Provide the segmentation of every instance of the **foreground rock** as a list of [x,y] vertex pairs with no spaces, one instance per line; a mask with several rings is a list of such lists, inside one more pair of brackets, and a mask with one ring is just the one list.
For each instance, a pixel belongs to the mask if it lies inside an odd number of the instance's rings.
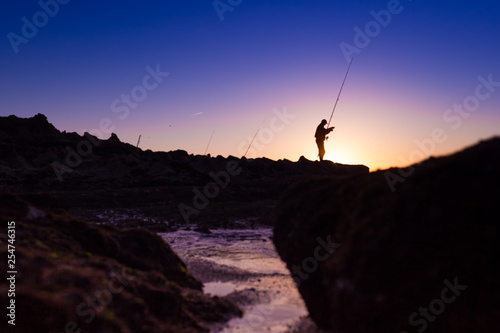
[[278,251],[292,273],[313,319],[320,327],[339,332],[445,332],[449,333],[474,332],[499,332],[498,321],[500,314],[500,174],[500,138],[494,138],[450,156],[431,159],[407,169],[393,169],[341,179],[329,177],[304,182],[294,187],[283,199],[277,208],[274,241]]
[[[0,221],[15,221],[15,268],[17,272],[14,286],[15,297],[7,298],[7,292],[14,287],[4,274],[9,270],[6,264],[8,255],[13,253],[6,238],[0,239],[1,268],[0,292],[2,296],[1,305],[5,312],[10,299],[15,299],[15,318],[3,318],[1,332],[194,332],[207,332],[215,322],[226,321],[232,317],[241,315],[241,311],[229,302],[216,297],[208,297],[201,292],[202,284],[188,273],[184,264],[161,238],[147,231],[127,229],[121,231],[111,226],[99,227],[78,219],[42,211],[10,195],[0,195]],[[6,322],[14,319],[15,327]]]
[[[269,216],[278,198],[290,184],[312,174],[319,175],[369,173],[366,166],[350,166],[327,162],[319,163],[302,158],[297,162],[285,160],[275,161],[263,158],[253,159],[191,155],[184,151],[159,152],[145,151],[120,141],[114,133],[108,140],[100,140],[92,135],[61,132],[48,122],[44,115],[39,114],[31,118],[0,117],[0,190],[10,191],[41,207],[70,210],[74,214],[102,223],[108,223],[118,210],[125,217],[119,223],[134,226],[145,226],[156,231],[164,231],[185,223],[208,224],[212,226],[230,227],[233,221],[250,217],[261,223],[270,223]],[[212,187],[206,190],[206,186],[211,183],[218,187],[218,191]],[[113,210],[110,214],[102,210]]]

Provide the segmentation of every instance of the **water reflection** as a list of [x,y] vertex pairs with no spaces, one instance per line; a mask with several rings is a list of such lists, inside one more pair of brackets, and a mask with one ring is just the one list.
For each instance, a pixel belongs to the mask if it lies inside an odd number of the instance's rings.
[[244,311],[244,317],[232,319],[225,327],[215,330],[222,333],[237,332],[285,332],[290,325],[295,324],[300,317],[307,314],[306,308],[286,267],[277,254],[270,238],[272,234],[272,228],[258,228],[254,229],[222,230],[213,230],[208,234],[187,230],[183,230],[170,233],[160,234],[171,246],[186,263],[190,272],[198,279],[204,283],[204,292],[226,298],[238,304]]

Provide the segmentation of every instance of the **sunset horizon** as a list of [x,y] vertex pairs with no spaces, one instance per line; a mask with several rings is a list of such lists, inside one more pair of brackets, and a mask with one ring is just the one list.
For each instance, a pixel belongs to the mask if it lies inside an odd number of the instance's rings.
[[[325,143],[326,159],[345,164],[365,164],[373,170],[410,164],[429,157],[449,154],[479,141],[499,134],[500,68],[495,56],[500,41],[494,32],[497,27],[494,2],[482,0],[481,5],[464,1],[454,7],[445,2],[391,1],[356,2],[349,5],[288,1],[283,8],[278,3],[235,1],[230,4],[222,1],[193,6],[176,1],[142,4],[122,3],[114,10],[116,2],[101,4],[48,0],[26,6],[11,4],[11,13],[0,24],[6,36],[0,54],[4,60],[0,66],[4,74],[0,80],[5,98],[0,108],[0,114],[29,117],[42,112],[58,129],[80,133],[99,129],[101,122],[109,123],[121,140],[135,146],[140,135],[140,148],[158,151],[184,150],[194,154],[209,154],[242,156],[261,125],[263,132],[258,133],[248,156],[296,160],[301,156],[314,160],[318,154],[313,133],[322,119],[329,119],[350,60],[354,60],[331,122],[335,129]],[[268,128],[276,110],[293,115],[280,130],[273,131]],[[434,10],[440,6],[444,9],[440,15]]]

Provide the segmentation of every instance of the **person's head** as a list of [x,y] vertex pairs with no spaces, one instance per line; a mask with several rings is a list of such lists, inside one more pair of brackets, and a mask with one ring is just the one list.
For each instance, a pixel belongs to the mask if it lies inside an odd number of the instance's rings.
[[326,118],[325,120],[324,118],[321,122],[321,125],[325,126],[323,125],[327,124]]

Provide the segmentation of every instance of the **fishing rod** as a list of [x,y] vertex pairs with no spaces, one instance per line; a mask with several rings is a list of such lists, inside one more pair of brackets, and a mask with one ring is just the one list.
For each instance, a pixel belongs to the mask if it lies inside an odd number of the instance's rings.
[[216,129],[215,127],[211,135],[205,151],[204,155],[206,155],[210,144],[212,140],[213,136],[215,132],[215,128]]
[[354,59],[355,58],[351,58],[348,68],[343,81],[338,95],[332,111],[327,127],[328,128],[330,127],[330,123],[336,108],[338,102],[342,91],[347,77],[349,73],[350,68]]
[[248,151],[252,145],[258,133],[262,127],[265,121],[266,120],[264,120],[259,127],[250,143],[244,155],[242,156],[245,157],[248,152]]

